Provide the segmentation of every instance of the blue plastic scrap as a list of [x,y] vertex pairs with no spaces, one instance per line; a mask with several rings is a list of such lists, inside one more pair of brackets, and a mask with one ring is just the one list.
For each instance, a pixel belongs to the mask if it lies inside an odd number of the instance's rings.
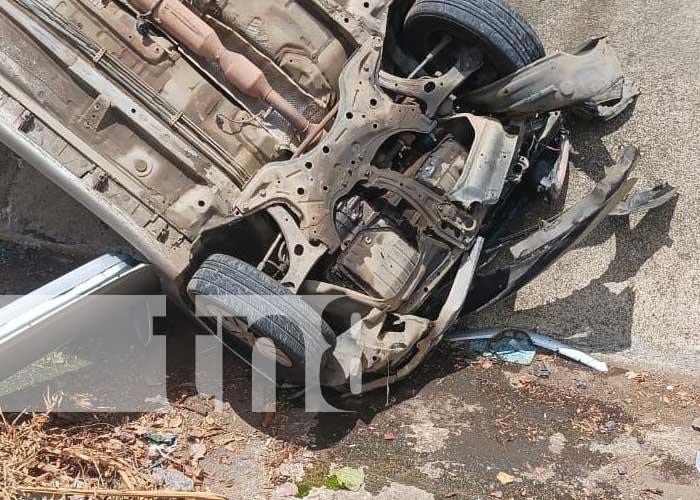
[[509,363],[524,365],[530,365],[534,359],[536,352],[536,348],[531,341],[526,335],[519,335],[516,330],[511,332],[505,332],[498,337],[491,339],[480,339],[471,341],[469,345],[471,350],[487,357],[494,357]]
[[606,363],[598,360],[587,354],[579,350],[570,347],[558,340],[541,334],[516,328],[482,328],[482,329],[462,331],[463,332],[454,331],[447,334],[444,339],[453,342],[468,342],[471,344],[478,341],[490,341],[491,345],[499,339],[503,338],[507,335],[518,335],[518,338],[528,338],[533,345],[556,353],[564,357],[577,361],[598,371],[603,372],[607,372],[608,368]]

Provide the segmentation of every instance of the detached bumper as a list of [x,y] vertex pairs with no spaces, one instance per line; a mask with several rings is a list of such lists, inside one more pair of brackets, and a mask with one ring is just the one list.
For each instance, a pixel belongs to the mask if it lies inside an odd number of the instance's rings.
[[601,180],[594,190],[575,205],[538,231],[509,248],[515,262],[490,273],[477,275],[474,280],[474,285],[467,299],[463,314],[481,309],[502,300],[527,284],[586,236],[591,231],[621,203],[635,185],[636,180],[628,178],[638,159],[638,150],[630,146],[625,146],[618,164],[609,169],[605,178]]

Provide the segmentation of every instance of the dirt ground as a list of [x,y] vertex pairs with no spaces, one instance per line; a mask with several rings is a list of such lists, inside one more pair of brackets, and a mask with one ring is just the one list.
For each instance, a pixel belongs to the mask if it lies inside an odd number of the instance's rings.
[[[607,220],[587,241],[514,298],[466,321],[465,325],[516,325],[539,328],[604,357],[612,368],[608,374],[597,374],[575,363],[540,354],[533,366],[545,363],[553,372],[547,380],[533,377],[532,368],[484,363],[459,346],[444,346],[421,367],[414,378],[385,391],[350,400],[332,400],[347,413],[321,415],[305,414],[298,399],[283,398],[274,419],[250,412],[249,369],[232,356],[226,363],[227,387],[223,407],[217,409],[211,399],[194,393],[187,370],[173,378],[168,396],[177,405],[162,414],[118,417],[125,441],[139,460],[146,460],[147,440],[126,430],[138,422],[150,430],[169,431],[179,436],[170,466],[180,468],[205,450],[194,473],[206,488],[234,499],[267,499],[297,489],[310,492],[307,498],[328,499],[535,498],[700,499],[700,474],[693,465],[700,446],[700,432],[691,427],[700,414],[700,320],[697,247],[698,199],[699,72],[693,71],[700,51],[700,14],[696,0],[610,0],[510,0],[537,28],[548,50],[573,46],[589,36],[608,32],[629,73],[636,77],[644,94],[632,112],[605,126],[574,125],[577,154],[567,197],[574,201],[600,177],[621,143],[640,145],[643,157],[638,169],[641,185],[649,187],[664,179],[682,188],[678,203],[630,220]],[[45,243],[40,251],[6,243],[0,246],[0,290],[5,294],[24,293],[120,241],[27,168],[15,173],[6,160],[0,173],[0,236],[19,236],[27,243]],[[328,473],[340,466],[363,467],[367,479],[361,492],[334,491]],[[58,429],[75,429],[87,423],[58,415],[48,423]],[[175,352],[183,355],[182,367],[191,349],[187,336],[177,336]],[[184,318],[172,318],[172,330],[188,329]],[[83,416],[93,426],[114,418]],[[62,253],[77,245],[78,256]]]
[[[247,413],[246,380],[235,382],[244,367],[233,361],[229,368],[232,379],[225,397],[237,418],[230,424],[251,435],[253,453],[249,444],[225,458],[215,455],[205,463],[215,474],[231,470],[220,463],[240,463],[261,473],[255,481],[244,481],[250,498],[263,497],[270,488],[290,481],[302,488],[323,485],[328,472],[342,466],[363,467],[367,480],[362,493],[335,492],[324,489],[313,490],[312,498],[465,498],[533,498],[537,499],[622,498],[700,499],[700,474],[693,465],[695,454],[700,448],[700,433],[691,427],[700,412],[700,394],[697,383],[683,378],[669,378],[617,366],[604,375],[551,355],[539,354],[531,367],[492,364],[474,356],[463,346],[453,345],[442,348],[421,368],[412,381],[353,400],[330,400],[348,413],[315,416],[304,413],[298,400],[287,401],[267,426],[262,416]],[[233,474],[234,485],[230,490],[212,481],[209,486],[234,498],[246,498],[240,492],[241,475]],[[553,372],[546,380],[532,375],[533,367],[545,364]],[[507,473],[505,484],[498,480],[499,473]]]
[[[225,495],[229,499],[284,499],[289,492],[315,499],[471,499],[506,498],[559,499],[700,499],[700,473],[693,464],[700,447],[700,433],[692,424],[700,415],[700,387],[695,379],[645,372],[643,366],[614,364],[606,375],[547,353],[538,353],[532,366],[518,366],[480,358],[462,344],[444,344],[416,373],[411,380],[362,397],[346,399],[329,392],[326,398],[343,413],[312,414],[304,411],[303,400],[292,391],[280,391],[276,414],[251,413],[250,369],[233,355],[226,352],[223,401],[196,392],[191,367],[193,325],[177,313],[159,328],[168,334],[169,366],[168,401],[162,411],[145,414],[54,414],[46,425],[47,436],[80,431],[77,443],[84,454],[101,453],[106,439],[111,449],[127,455],[146,478],[156,459],[147,455],[150,432],[172,433],[178,439],[161,466],[182,471],[201,489]],[[359,492],[337,491],[331,476],[340,467],[362,468],[366,477]],[[52,383],[60,386],[61,377],[92,377],[90,367],[65,375],[55,374]],[[544,365],[552,372],[547,379],[534,376],[534,369]]]

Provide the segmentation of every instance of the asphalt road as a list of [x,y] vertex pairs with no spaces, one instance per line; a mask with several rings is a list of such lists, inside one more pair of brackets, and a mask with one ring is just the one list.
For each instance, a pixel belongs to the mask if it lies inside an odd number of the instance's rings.
[[[646,215],[608,220],[581,245],[515,297],[477,316],[468,318],[467,325],[513,325],[537,328],[595,352],[608,354],[617,361],[633,360],[648,364],[649,368],[680,370],[694,375],[700,374],[700,310],[698,306],[700,266],[696,228],[700,225],[697,166],[700,155],[700,121],[697,117],[700,106],[698,59],[700,52],[700,11],[695,0],[539,0],[510,0],[536,28],[549,52],[576,46],[588,37],[607,34],[619,54],[628,73],[638,81],[643,93],[633,110],[609,124],[572,123],[576,153],[567,196],[568,205],[584,194],[613,162],[619,145],[627,143],[640,147],[642,155],[637,171],[640,186],[650,187],[664,180],[680,188],[681,195],[677,202]],[[20,169],[5,151],[0,151],[0,235],[42,242],[60,250],[74,246],[83,258],[122,243],[101,223],[27,166]]]

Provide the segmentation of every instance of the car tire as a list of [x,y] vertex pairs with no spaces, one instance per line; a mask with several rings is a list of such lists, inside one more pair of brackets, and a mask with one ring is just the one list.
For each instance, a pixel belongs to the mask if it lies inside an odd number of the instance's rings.
[[[277,375],[285,381],[303,384],[307,359],[320,359],[322,368],[330,351],[325,344],[335,346],[335,334],[312,307],[275,280],[245,262],[229,255],[215,254],[207,258],[193,275],[187,287],[188,292],[193,301],[199,296],[205,296],[205,309],[218,309],[219,313],[230,313],[232,317],[243,319],[252,313],[260,318],[255,323],[247,325],[247,331],[256,338],[269,338],[276,347]],[[233,331],[231,320],[223,319],[224,328],[235,337],[241,338],[240,334]],[[321,332],[316,331],[321,324]]]
[[491,80],[503,77],[543,57],[545,53],[542,43],[534,30],[520,14],[500,0],[417,0],[406,15],[404,23],[404,45],[408,46],[415,57],[422,59],[429,51],[433,49],[441,37],[441,33],[450,34],[453,38],[470,45],[475,45],[483,51],[485,56],[485,63],[493,73]]

